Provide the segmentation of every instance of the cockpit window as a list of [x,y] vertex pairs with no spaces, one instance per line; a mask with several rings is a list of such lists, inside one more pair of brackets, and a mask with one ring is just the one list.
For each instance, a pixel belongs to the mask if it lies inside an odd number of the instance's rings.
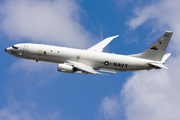
[[18,47],[12,46],[12,48],[17,49],[18,49]]

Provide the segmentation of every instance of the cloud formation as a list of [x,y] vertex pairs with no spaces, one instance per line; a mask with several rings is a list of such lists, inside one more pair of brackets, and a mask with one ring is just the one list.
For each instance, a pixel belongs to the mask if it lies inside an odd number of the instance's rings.
[[148,23],[148,26],[151,25],[152,29],[154,32],[158,31],[162,31],[164,32],[169,30],[174,32],[173,37],[174,38],[172,42],[174,43],[173,48],[171,48],[171,49],[180,51],[180,46],[179,48],[180,41],[178,40],[179,36],[180,29],[179,28],[180,24],[179,19],[180,21],[180,17],[178,12],[180,9],[179,7],[180,1],[176,0],[168,0],[162,1],[164,0],[159,0],[158,4],[156,1],[155,3],[148,6],[146,6],[143,8],[136,8],[134,11],[134,17],[130,19],[127,23],[132,29],[135,29],[140,26],[144,24],[144,23]]
[[[127,117],[127,120],[155,120],[159,119],[168,120],[180,120],[180,113],[179,115],[180,108],[180,102],[179,104],[180,99],[179,95],[180,87],[179,89],[180,82],[179,80],[180,76],[179,72],[180,70],[179,66],[180,56],[179,54],[180,50],[180,44],[179,39],[180,35],[178,34],[180,31],[179,24],[180,26],[179,7],[180,1],[176,0],[163,0],[165,1],[160,0],[153,3],[143,8],[137,8],[133,11],[135,16],[127,22],[129,26],[133,29],[135,29],[147,22],[152,25],[152,30],[157,32],[162,31],[171,30],[174,32],[169,49],[171,51],[175,51],[172,56],[168,60],[167,66],[170,70],[160,70],[142,71],[134,72],[132,76],[128,78],[121,91],[119,95],[114,98],[109,97],[111,102],[117,102],[117,98],[121,103],[120,106],[122,106],[125,114],[117,114],[116,117],[125,116]],[[101,110],[105,111],[106,105],[101,102]],[[115,107],[113,110],[118,111]],[[107,115],[111,116],[108,112]],[[103,116],[106,118],[106,115]]]
[[3,120],[37,120],[41,119],[46,120],[59,120],[61,116],[61,115],[60,111],[57,111],[50,113],[42,115],[36,113],[33,107],[28,105],[24,106],[18,102],[14,102],[16,101],[14,99],[10,99],[12,100],[8,101],[8,105],[3,108],[0,109],[0,119]]
[[145,120],[143,119],[150,120],[155,119],[172,120],[176,120],[180,119],[180,113],[179,115],[180,107],[180,98],[179,94],[180,88],[179,89],[180,82],[179,80],[180,76],[178,72],[180,69],[176,67],[176,66],[180,65],[179,61],[180,57],[176,58],[171,58],[168,62],[168,66],[169,70],[154,70],[150,71],[134,72],[133,76],[128,79],[126,84],[125,84],[121,94],[124,97],[120,98],[124,100],[123,104],[128,120]]
[[80,22],[83,11],[80,7],[74,0],[19,0],[8,0],[3,2],[0,6],[0,12],[1,16],[0,23],[0,30],[1,32],[6,34],[11,40],[24,41],[24,39],[34,42],[53,44],[60,45],[66,45],[76,47],[87,47],[87,41],[91,39],[92,35],[81,26]]
[[102,119],[105,118],[107,120],[116,119],[118,115],[119,113],[120,115],[121,109],[121,105],[117,96],[114,96],[110,98],[111,97],[106,96],[101,102],[101,103],[99,107],[100,108],[99,110],[102,115],[101,117],[100,115],[98,119]]
[[[31,116],[29,111],[25,110],[21,110],[20,106],[16,103],[12,104],[14,105],[9,105],[5,107],[2,109],[0,109],[0,119],[3,120],[33,120],[33,118]],[[19,112],[16,112],[17,111]]]

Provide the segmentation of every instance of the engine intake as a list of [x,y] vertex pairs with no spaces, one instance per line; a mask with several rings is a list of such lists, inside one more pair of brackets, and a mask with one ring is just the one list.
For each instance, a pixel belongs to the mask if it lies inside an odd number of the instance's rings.
[[63,64],[58,64],[58,70],[59,72],[70,73],[74,73],[75,71],[74,67],[69,65]]

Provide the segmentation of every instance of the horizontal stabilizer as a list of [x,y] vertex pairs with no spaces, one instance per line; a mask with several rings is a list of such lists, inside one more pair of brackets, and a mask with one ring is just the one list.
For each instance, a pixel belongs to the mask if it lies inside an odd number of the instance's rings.
[[168,69],[165,65],[156,63],[149,63],[150,65],[160,68]]
[[105,39],[93,46],[86,50],[91,51],[102,52],[104,48],[105,47],[115,38],[119,36],[120,35],[116,35],[116,36],[109,37]]
[[164,63],[168,58],[171,54],[172,53],[167,53],[169,54],[164,55],[161,62]]

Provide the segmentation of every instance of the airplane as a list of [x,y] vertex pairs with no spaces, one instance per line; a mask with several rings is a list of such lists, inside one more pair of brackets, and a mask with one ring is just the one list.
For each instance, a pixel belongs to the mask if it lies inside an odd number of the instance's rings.
[[79,49],[70,48],[54,46],[41,44],[28,43],[24,43],[16,44],[11,47],[6,48],[5,51],[10,54],[16,57],[34,60],[37,61],[35,62],[42,61],[58,63],[58,67],[57,68],[59,72],[70,73],[75,73],[94,74],[107,75],[102,73],[102,72],[111,73],[115,73],[118,71],[127,71],[146,70],[150,70],[154,68],[157,69],[162,69],[160,68],[169,69],[163,64],[166,64],[166,59],[172,54],[170,53],[164,54],[173,33],[174,32],[168,31],[166,31],[163,35],[146,50],[143,52],[138,54],[126,55],[116,54],[112,53],[108,53],[102,52],[104,48],[105,47],[115,38],[119,36],[120,35],[109,37],[105,39],[91,47],[85,50]]

